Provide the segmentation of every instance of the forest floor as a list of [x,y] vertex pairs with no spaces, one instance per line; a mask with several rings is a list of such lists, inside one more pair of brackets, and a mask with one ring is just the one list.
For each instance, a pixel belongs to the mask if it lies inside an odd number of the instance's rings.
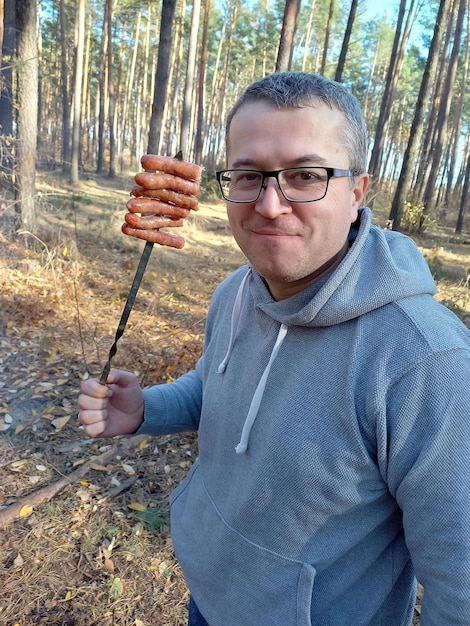
[[[168,526],[168,495],[187,472],[198,453],[195,436],[146,437],[107,441],[87,439],[77,420],[77,399],[82,378],[101,374],[144,244],[119,234],[132,177],[110,180],[89,176],[74,189],[58,176],[41,177],[41,227],[35,237],[25,233],[14,239],[8,231],[11,209],[0,198],[0,626],[181,626],[186,624],[187,590],[172,552]],[[127,327],[112,365],[135,372],[144,386],[173,380],[193,366],[201,353],[206,312],[214,287],[244,260],[231,238],[222,203],[201,203],[201,210],[188,219],[183,231],[187,243],[183,250],[155,247]],[[470,326],[470,235],[455,238],[449,229],[421,236],[418,243],[428,259],[440,289],[439,297]],[[419,623],[419,603],[414,623]]]

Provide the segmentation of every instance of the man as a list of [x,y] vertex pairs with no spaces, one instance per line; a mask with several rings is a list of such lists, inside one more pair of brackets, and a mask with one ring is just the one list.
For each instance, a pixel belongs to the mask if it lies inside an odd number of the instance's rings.
[[133,432],[157,434],[198,429],[200,457],[172,496],[172,537],[191,594],[190,625],[231,626],[409,626],[415,600],[415,576],[425,586],[421,626],[470,625],[470,333],[452,313],[434,300],[435,286],[423,257],[408,237],[372,226],[370,211],[361,207],[367,186],[365,125],[357,101],[340,85],[310,73],[276,73],[249,86],[229,115],[227,126],[227,170],[217,173],[233,235],[250,262],[217,287],[208,315],[204,352],[195,369],[171,384],[157,386],[142,392],[134,375],[113,369],[108,389],[91,380],[83,382],[79,417],[88,435],[106,437]]

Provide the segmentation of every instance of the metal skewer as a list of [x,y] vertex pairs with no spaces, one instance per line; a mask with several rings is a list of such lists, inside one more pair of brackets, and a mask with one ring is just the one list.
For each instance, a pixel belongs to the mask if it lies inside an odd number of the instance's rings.
[[[107,385],[107,380],[111,366],[111,362],[117,351],[117,343],[122,336],[126,327],[132,308],[146,268],[154,245],[153,242],[146,241],[129,293],[126,302],[123,312],[116,331],[114,341],[110,349],[107,361],[102,372],[99,382],[103,385]],[[173,157],[179,160],[183,160],[181,150]]]

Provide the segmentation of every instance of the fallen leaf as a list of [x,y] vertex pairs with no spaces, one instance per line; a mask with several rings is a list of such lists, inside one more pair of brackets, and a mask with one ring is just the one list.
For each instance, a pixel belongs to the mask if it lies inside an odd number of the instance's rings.
[[135,469],[131,466],[128,464],[122,463],[122,467],[127,474],[131,476],[134,475],[135,475]]
[[11,424],[6,423],[4,419],[0,419],[0,432],[3,432],[7,430],[11,427]]
[[137,511],[142,512],[147,510],[147,507],[137,502],[133,502],[128,505],[128,508]]
[[18,460],[11,463],[10,466],[10,470],[15,472],[19,472],[22,471],[24,464],[25,466],[26,460],[27,459],[21,459],[23,460]]
[[84,487],[81,487],[76,490],[75,495],[83,502],[88,502],[92,497],[92,495],[88,489]]
[[69,421],[71,416],[69,415],[65,415],[65,416],[57,418],[52,420],[52,424],[57,430],[61,430]]
[[105,471],[105,472],[109,471],[107,467],[103,465],[96,463],[91,463],[90,466],[90,468],[96,471]]
[[50,382],[41,382],[40,384],[39,382],[39,387],[45,389],[50,389],[54,387],[54,384]]
[[53,600],[46,600],[44,604],[44,608],[45,607],[47,611],[53,610],[57,605],[57,601],[52,599]]
[[30,507],[32,506],[26,504],[22,506],[18,514],[19,518],[24,518],[30,516],[33,511],[33,507]]
[[114,562],[111,560],[113,559],[105,558],[104,563],[104,568],[111,572],[114,572]]
[[123,584],[120,578],[116,577],[115,577],[110,581],[108,582],[109,586],[109,594],[113,599],[117,599],[122,595],[123,591]]
[[18,568],[22,567],[24,563],[24,559],[22,557],[20,553],[18,553],[18,554],[15,559],[14,558],[13,564]]

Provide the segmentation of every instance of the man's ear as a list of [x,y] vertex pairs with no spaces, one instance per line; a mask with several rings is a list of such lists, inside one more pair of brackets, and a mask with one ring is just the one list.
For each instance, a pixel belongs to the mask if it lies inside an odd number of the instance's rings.
[[353,202],[354,209],[357,210],[363,205],[364,198],[369,184],[370,178],[369,173],[362,173],[357,175],[354,179],[354,185],[351,191],[354,197]]

